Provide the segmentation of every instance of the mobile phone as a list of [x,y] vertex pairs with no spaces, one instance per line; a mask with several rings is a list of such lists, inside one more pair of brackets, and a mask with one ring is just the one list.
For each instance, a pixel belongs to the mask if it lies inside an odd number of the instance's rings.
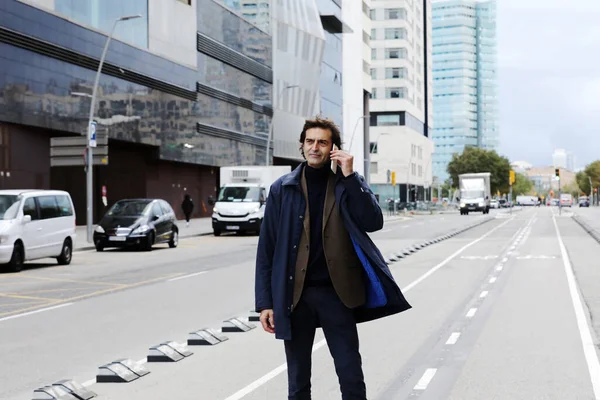
[[[331,160],[331,169],[335,175],[337,172],[337,166],[338,168],[337,160]],[[338,149],[336,145],[334,143],[332,150],[336,150]]]

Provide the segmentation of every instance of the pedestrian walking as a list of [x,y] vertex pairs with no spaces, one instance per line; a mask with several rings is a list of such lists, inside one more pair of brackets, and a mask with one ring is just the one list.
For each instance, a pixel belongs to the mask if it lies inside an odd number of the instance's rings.
[[382,211],[375,196],[362,177],[354,171],[353,157],[341,149],[341,135],[337,126],[328,119],[317,118],[306,121],[300,136],[300,149],[305,161],[293,171],[277,180],[271,187],[258,243],[255,284],[255,307],[264,330],[283,340],[287,362],[289,400],[311,400],[311,355],[316,329],[322,328],[334,361],[343,400],[362,400],[367,399],[356,324],[399,313],[411,307],[402,294],[380,252],[367,234],[381,229],[383,225]]
[[185,194],[184,199],[181,205],[182,210],[185,216],[186,222],[186,226],[189,227],[189,222],[194,208],[194,204],[189,194]]

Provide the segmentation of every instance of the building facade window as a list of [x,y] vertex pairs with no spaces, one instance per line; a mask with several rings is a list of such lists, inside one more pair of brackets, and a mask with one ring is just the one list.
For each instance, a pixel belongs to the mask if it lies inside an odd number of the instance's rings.
[[90,26],[107,33],[110,32],[115,21],[122,16],[127,16],[139,14],[141,18],[133,19],[123,23],[119,23],[116,28],[113,36],[118,39],[135,45],[142,48],[148,48],[148,0],[101,0],[84,1],[78,0],[54,0],[55,11],[79,23]]
[[385,31],[385,38],[386,40],[405,39],[407,38],[407,30],[404,28],[386,28]]
[[402,98],[406,98],[408,95],[408,89],[404,87],[400,87],[402,88],[386,88],[386,98],[397,99]]
[[406,48],[387,48],[385,49],[386,53],[386,59],[401,59],[399,58],[405,59],[407,56],[407,52]]
[[407,17],[407,13],[406,9],[402,8],[394,8],[392,9],[385,9],[385,19],[388,20],[406,19]]
[[376,116],[377,120],[377,126],[396,126],[400,125],[400,115],[398,114],[381,114],[383,115],[378,115]]
[[408,75],[407,69],[402,67],[403,68],[386,68],[386,79],[403,79],[401,78],[407,79]]

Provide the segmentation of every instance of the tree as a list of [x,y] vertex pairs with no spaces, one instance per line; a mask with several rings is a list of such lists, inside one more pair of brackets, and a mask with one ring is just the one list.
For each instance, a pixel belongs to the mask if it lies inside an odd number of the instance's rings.
[[532,189],[533,191],[534,184],[525,174],[517,173],[515,178],[515,182],[513,185],[513,196],[532,194]]
[[568,193],[572,195],[572,196],[576,198],[580,196],[581,191],[579,187],[576,182],[573,182],[561,187],[561,193]]
[[589,176],[583,171],[581,171],[576,174],[576,181],[578,186],[581,190],[581,191],[587,195],[590,195],[591,191],[590,189],[590,185]]
[[454,153],[452,159],[448,165],[447,170],[452,180],[454,187],[458,187],[458,175],[468,173],[476,173],[491,172],[491,192],[494,193],[498,191],[508,193],[509,181],[510,163],[508,159],[499,155],[494,151],[487,150],[474,147],[466,147],[461,155]]

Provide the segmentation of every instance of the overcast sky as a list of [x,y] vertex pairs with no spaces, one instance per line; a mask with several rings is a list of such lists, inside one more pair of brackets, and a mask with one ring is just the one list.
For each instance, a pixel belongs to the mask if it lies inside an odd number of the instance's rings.
[[500,120],[500,152],[512,161],[527,161],[535,165],[551,165],[554,148],[563,148],[574,153],[577,167],[583,167],[590,162],[600,158],[600,12],[600,0],[498,0],[498,71]]

